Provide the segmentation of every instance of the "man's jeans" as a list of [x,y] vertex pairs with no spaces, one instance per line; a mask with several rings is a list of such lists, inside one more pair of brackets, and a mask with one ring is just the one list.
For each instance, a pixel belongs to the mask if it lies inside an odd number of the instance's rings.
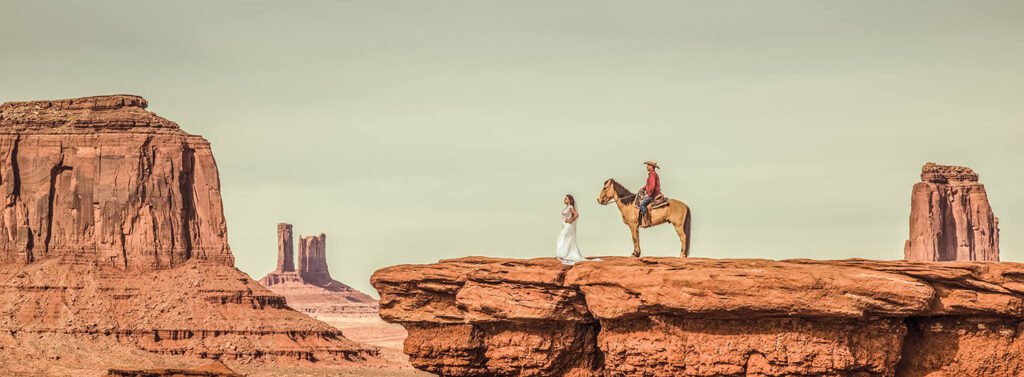
[[649,204],[655,199],[651,196],[647,196],[641,200],[640,205],[640,215],[642,216],[646,215],[648,203]]

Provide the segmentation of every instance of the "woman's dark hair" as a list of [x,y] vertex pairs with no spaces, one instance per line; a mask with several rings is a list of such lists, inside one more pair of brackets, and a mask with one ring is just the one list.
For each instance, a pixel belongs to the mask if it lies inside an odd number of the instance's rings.
[[568,198],[571,206],[575,208],[575,201],[574,197],[570,194],[566,194],[566,198]]

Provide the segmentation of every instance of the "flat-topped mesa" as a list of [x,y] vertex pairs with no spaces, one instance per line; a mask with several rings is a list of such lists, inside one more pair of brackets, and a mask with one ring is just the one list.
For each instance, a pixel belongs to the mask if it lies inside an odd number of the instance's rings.
[[370,281],[380,294],[380,315],[387,321],[403,325],[409,332],[404,349],[415,368],[450,377],[531,376],[593,377],[700,376],[818,377],[825,376],[889,377],[952,376],[972,377],[1017,376],[1024,367],[1024,335],[1018,329],[1024,317],[1024,265],[1013,263],[881,261],[741,260],[606,257],[601,261],[566,266],[553,258],[524,260],[471,257],[424,265],[399,265],[376,271]]
[[299,243],[299,254],[298,269],[301,276],[306,280],[312,282],[329,282],[331,278],[326,260],[326,235],[322,233],[315,236],[300,236]]
[[929,261],[999,261],[999,238],[998,219],[993,214],[984,185],[979,182],[979,176],[971,168],[927,163],[922,167],[921,180],[913,187],[910,221],[910,236],[905,245],[905,259]]
[[17,102],[0,105],[0,195],[6,204],[0,212],[0,263],[28,263],[54,257],[76,262],[99,263],[124,269],[147,270],[171,268],[191,259],[202,259],[232,266],[234,260],[227,242],[227,231],[220,192],[219,174],[209,143],[201,137],[185,133],[173,123],[145,110],[146,100],[136,96],[101,96],[65,100]]
[[0,133],[24,132],[37,133],[73,133],[90,132],[94,129],[106,129],[110,131],[122,131],[129,130],[137,132],[162,133],[179,131],[179,126],[175,123],[146,110],[148,103],[144,98],[133,95],[109,95],[68,99],[18,102],[8,102],[0,105]]

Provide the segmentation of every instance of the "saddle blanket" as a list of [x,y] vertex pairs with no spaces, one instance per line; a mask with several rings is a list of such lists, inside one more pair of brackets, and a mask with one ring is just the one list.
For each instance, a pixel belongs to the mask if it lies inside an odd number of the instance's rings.
[[[657,195],[651,203],[649,207],[651,209],[655,209],[667,206],[669,203],[669,199],[663,195]],[[639,208],[639,195],[634,202],[635,207]]]

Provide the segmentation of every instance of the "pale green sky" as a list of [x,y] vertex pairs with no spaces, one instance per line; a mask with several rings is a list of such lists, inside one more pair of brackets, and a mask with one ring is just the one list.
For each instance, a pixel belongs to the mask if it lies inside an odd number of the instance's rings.
[[[924,161],[970,165],[980,173],[1002,227],[1003,260],[1023,260],[1024,164],[1024,2],[1018,1],[537,1],[166,1],[4,1],[0,8],[0,100],[45,99],[116,93],[140,94],[150,100],[152,110],[211,140],[220,169],[230,240],[239,267],[257,279],[275,266],[277,221],[293,222],[297,233],[327,232],[330,269],[336,278],[368,292],[371,272],[384,266],[474,255],[534,258],[553,255],[563,193],[575,193],[580,201],[579,241],[585,255],[629,255],[630,239],[614,208],[595,204],[601,182],[612,176],[636,188],[644,183],[643,159],[661,160],[664,191],[689,203],[694,212],[693,256],[724,258],[901,258],[908,222],[910,191]],[[671,227],[643,231],[646,255],[677,256],[678,242]]]

